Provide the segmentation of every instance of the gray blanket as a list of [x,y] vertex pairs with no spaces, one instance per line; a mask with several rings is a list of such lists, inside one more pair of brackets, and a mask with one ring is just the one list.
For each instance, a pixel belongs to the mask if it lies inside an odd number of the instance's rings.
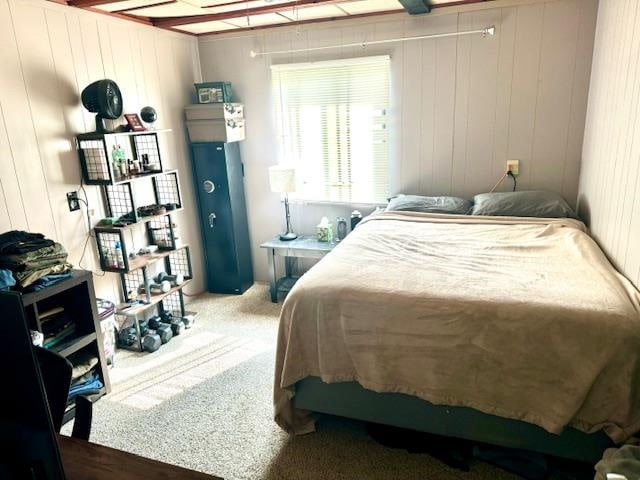
[[568,424],[588,433],[603,429],[617,443],[640,431],[640,319],[639,292],[612,267],[581,222],[575,220],[501,217],[469,217],[397,212],[381,214],[362,224],[297,282],[282,307],[278,340],[274,396],[276,422],[289,431],[303,434],[315,428],[308,413],[293,409],[294,383],[308,376],[319,376],[326,382],[357,381],[364,387],[379,392],[401,392],[439,404],[473,407],[482,412],[530,422],[558,434]]

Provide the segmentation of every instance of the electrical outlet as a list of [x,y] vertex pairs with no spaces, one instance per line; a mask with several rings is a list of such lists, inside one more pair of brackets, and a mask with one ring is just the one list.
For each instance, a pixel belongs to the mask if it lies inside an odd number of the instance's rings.
[[66,193],[69,210],[71,212],[76,211],[80,209],[80,206],[77,192],[73,191],[75,192],[70,192]]
[[507,171],[511,171],[514,175],[518,175],[519,173],[519,160],[507,160],[506,165],[506,169]]

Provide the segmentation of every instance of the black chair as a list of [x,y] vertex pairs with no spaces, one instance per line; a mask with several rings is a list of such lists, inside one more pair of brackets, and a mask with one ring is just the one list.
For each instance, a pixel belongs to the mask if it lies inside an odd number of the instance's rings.
[[[73,365],[63,356],[44,348],[36,347],[35,349],[42,376],[47,399],[55,431],[60,433],[67,404],[72,378]],[[72,432],[73,437],[85,440],[89,440],[92,418],[92,401],[86,396],[78,395],[75,399],[75,419]]]

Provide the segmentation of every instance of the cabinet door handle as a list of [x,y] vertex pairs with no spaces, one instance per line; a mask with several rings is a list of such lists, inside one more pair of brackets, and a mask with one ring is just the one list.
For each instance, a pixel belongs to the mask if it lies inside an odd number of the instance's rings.
[[208,219],[209,217],[209,222],[210,228],[213,228],[214,226],[215,219],[217,218],[215,213],[210,213]]

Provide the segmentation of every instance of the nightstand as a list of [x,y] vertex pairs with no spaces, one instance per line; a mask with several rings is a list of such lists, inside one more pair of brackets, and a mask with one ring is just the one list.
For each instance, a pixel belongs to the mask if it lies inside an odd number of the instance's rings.
[[[333,249],[336,244],[332,242],[319,242],[315,236],[299,236],[298,238],[288,241],[282,241],[277,237],[260,245],[261,248],[267,249],[268,260],[270,276],[270,293],[272,302],[277,303],[278,299],[277,297],[278,291],[289,291],[297,279],[292,276],[292,260],[296,258],[314,258],[319,259],[323,257]],[[276,269],[276,256],[280,256],[285,257],[285,277],[278,279]]]

